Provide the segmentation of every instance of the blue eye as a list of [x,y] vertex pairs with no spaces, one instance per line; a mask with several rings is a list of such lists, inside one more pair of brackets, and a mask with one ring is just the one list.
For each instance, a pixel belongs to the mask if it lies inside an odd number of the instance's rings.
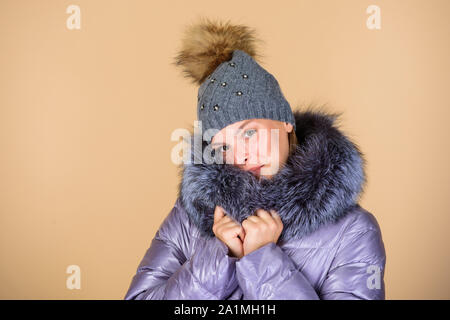
[[[247,130],[244,132],[244,136],[249,137],[250,137],[254,134],[256,133],[256,129],[248,129],[250,130]],[[249,133],[250,132],[249,136],[247,133]]]

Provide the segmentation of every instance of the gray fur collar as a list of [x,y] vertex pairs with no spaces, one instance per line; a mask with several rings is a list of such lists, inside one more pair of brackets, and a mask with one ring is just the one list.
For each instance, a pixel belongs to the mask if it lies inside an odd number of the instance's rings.
[[315,231],[323,224],[335,222],[346,214],[351,207],[357,205],[366,181],[364,170],[366,160],[357,145],[350,141],[334,124],[339,114],[331,114],[321,111],[294,111],[296,123],[296,132],[299,143],[296,149],[289,157],[285,165],[270,179],[259,180],[252,174],[229,164],[196,164],[192,162],[181,166],[181,180],[177,189],[182,204],[193,224],[197,226],[204,236],[214,237],[212,230],[215,205],[221,205],[233,219],[240,223],[259,208],[266,210],[274,209],[280,215],[284,226],[280,240],[298,239]]

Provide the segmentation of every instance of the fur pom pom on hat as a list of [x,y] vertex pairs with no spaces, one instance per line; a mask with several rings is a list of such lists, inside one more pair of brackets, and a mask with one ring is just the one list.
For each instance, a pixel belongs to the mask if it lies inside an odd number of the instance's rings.
[[220,21],[215,22],[206,18],[201,18],[199,23],[195,23],[188,26],[185,30],[180,51],[175,58],[175,65],[180,66],[183,70],[185,77],[190,78],[192,82],[199,85],[222,63],[231,59],[234,50],[242,50],[257,61],[260,57],[256,47],[261,40],[256,37],[256,31],[247,26],[243,25],[235,25],[228,21],[224,22]]
[[209,136],[213,137],[216,132],[233,123],[249,119],[271,119],[291,123],[295,129],[295,120],[289,104],[285,98],[275,77],[264,69],[257,61],[261,56],[257,49],[257,43],[261,41],[256,36],[256,32],[248,26],[242,25],[237,25],[227,22],[213,21],[202,17],[198,23],[192,24],[186,28],[180,51],[176,56],[174,64],[181,67],[185,77],[190,78],[192,82],[199,85],[197,101],[197,115],[203,132],[213,128],[215,132],[210,132]]

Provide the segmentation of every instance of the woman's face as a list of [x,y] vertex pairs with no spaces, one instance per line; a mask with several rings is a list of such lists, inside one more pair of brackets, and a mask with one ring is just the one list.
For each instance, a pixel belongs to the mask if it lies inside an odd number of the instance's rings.
[[211,142],[211,146],[215,151],[216,156],[222,154],[224,163],[232,164],[244,170],[252,172],[256,176],[270,178],[286,163],[289,153],[289,148],[288,133],[293,130],[292,124],[275,120],[265,119],[250,119],[232,123],[215,134]]

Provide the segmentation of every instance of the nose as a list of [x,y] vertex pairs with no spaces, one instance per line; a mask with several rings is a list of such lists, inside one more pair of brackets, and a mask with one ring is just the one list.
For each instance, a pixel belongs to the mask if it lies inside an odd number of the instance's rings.
[[243,144],[241,144],[237,143],[236,148],[234,154],[234,162],[235,164],[243,167],[247,163],[249,156],[249,152],[248,143],[243,142],[239,142]]
[[245,147],[237,148],[234,154],[234,163],[244,170],[247,168],[254,166],[259,163],[258,152],[258,151],[255,145],[251,146],[248,145],[251,143],[246,142]]
[[234,160],[236,165],[244,166],[247,163],[248,159],[248,152],[244,151],[245,152],[236,151],[235,154]]

